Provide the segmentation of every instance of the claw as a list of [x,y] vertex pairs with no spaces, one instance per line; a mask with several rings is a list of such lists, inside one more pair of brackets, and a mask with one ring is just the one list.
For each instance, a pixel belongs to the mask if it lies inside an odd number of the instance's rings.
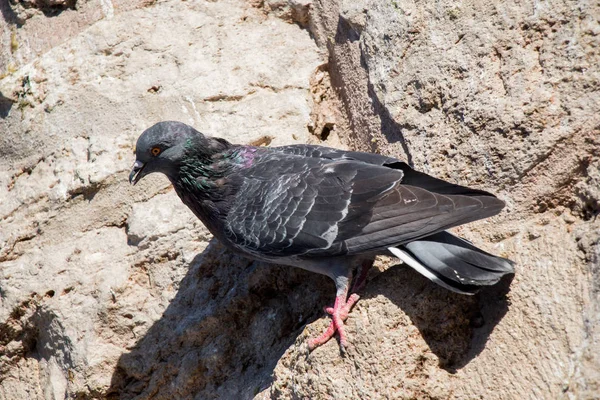
[[359,298],[358,294],[352,294],[345,302],[342,296],[337,297],[334,307],[325,307],[324,309],[326,313],[332,316],[332,321],[326,330],[319,337],[309,340],[308,345],[311,351],[317,347],[324,344],[332,338],[337,330],[339,335],[341,348],[343,349],[348,346],[344,327],[344,322],[347,318],[350,311]]
[[337,330],[338,332],[341,350],[344,355],[347,342],[344,326],[344,322],[348,317],[349,313],[360,297],[356,292],[363,287],[369,269],[372,265],[372,261],[362,263],[359,274],[352,288],[351,294],[347,299],[348,288],[347,284],[341,288],[338,288],[338,294],[333,307],[324,307],[324,311],[332,317],[332,321],[326,330],[319,336],[308,341],[308,345],[310,352],[317,347],[324,344],[332,338]]

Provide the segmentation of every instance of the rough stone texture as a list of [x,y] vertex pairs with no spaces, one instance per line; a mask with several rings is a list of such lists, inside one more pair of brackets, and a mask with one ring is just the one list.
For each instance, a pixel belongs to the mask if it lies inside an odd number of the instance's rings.
[[[180,293],[211,297],[212,280],[200,289],[194,274],[187,281],[183,278],[207,263],[195,263],[210,239],[207,232],[177,198],[163,177],[154,177],[132,189],[126,181],[135,140],[141,131],[158,120],[177,119],[238,142],[270,141],[274,144],[307,142],[310,105],[309,79],[320,62],[317,49],[307,32],[237,1],[213,3],[170,1],[122,12],[95,22],[61,44],[21,65],[19,55],[2,51],[18,68],[0,81],[3,101],[0,182],[1,247],[0,366],[0,399],[102,397],[109,393],[150,392],[141,383],[160,376],[137,373],[142,368],[133,364],[136,343],[154,332],[176,345],[172,325],[157,323],[169,305],[187,308],[194,297],[172,302]],[[20,30],[38,24],[38,19],[60,26],[66,18],[85,18],[90,9],[67,10],[50,20],[42,14],[32,16]],[[182,324],[201,320],[215,310],[215,302],[194,307],[200,314],[179,312]],[[147,365],[160,372],[151,353],[144,353]],[[269,306],[254,299],[254,306],[270,316]],[[188,364],[182,352],[171,355]],[[230,280],[227,267],[218,275]],[[316,312],[313,304],[302,320]],[[189,281],[188,290],[178,291],[182,284]],[[191,376],[202,371],[187,370]],[[286,341],[289,334],[276,339]]]
[[[124,398],[393,398],[516,399],[597,398],[600,388],[600,132],[599,5],[580,2],[457,2],[272,0],[266,1],[19,1],[0,2],[0,132],[0,399]],[[328,325],[320,307],[333,299],[333,284],[325,278],[300,270],[250,262],[224,250],[176,197],[163,177],[149,177],[133,188],[125,181],[136,136],[153,122],[174,118],[233,141],[269,145],[310,141],[380,152],[409,160],[417,168],[450,180],[494,191],[508,203],[503,214],[456,230],[474,244],[517,261],[517,275],[471,298],[449,293],[391,259],[380,259],[347,323],[351,347],[343,358],[334,341],[308,354],[305,341]]]
[[14,17],[17,22],[22,24],[27,20],[33,17],[36,13],[40,12],[47,16],[53,16],[58,15],[63,11],[67,9],[74,9],[76,5],[77,0],[11,0],[13,7]]
[[[328,49],[331,79],[351,128],[346,140],[351,146],[404,157],[420,169],[448,179],[492,190],[507,202],[506,212],[495,218],[458,229],[466,238],[517,261],[517,274],[509,289],[484,291],[472,301],[431,289],[422,303],[401,284],[411,273],[397,269],[385,270],[386,278],[375,277],[348,322],[354,346],[346,359],[338,359],[335,344],[316,350],[306,361],[301,350],[291,347],[275,369],[275,382],[265,395],[288,398],[329,396],[347,398],[379,397],[394,398],[597,398],[600,363],[598,287],[598,183],[600,143],[599,52],[597,44],[599,9],[597,5],[563,2],[492,3],[343,1],[339,2],[314,2],[309,24],[318,44]],[[370,298],[378,299],[382,307],[375,307]]]

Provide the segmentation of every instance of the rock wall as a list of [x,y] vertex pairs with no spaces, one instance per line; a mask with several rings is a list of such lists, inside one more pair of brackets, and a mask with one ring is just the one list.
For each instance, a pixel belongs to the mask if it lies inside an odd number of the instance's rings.
[[[125,398],[394,398],[517,399],[596,398],[600,388],[600,203],[599,5],[581,2],[488,2],[274,1],[12,1],[0,3],[0,156],[0,399]],[[508,202],[502,214],[455,230],[482,248],[515,260],[517,275],[471,298],[447,292],[391,259],[380,259],[347,323],[351,346],[343,357],[333,341],[309,354],[305,342],[329,324],[320,307],[332,301],[334,285],[325,278],[301,270],[250,262],[223,249],[179,201],[164,177],[152,176],[131,188],[126,180],[135,139],[149,124],[172,118],[231,141],[267,145],[311,142],[379,152],[405,159],[419,169],[445,179],[490,190]]]

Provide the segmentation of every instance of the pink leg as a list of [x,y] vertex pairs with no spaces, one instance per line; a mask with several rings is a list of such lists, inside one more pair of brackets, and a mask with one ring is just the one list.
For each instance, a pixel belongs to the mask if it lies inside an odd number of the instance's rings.
[[332,321],[323,334],[316,338],[309,340],[308,345],[310,350],[312,350],[319,346],[324,344],[332,338],[337,330],[340,338],[340,346],[343,348],[347,346],[347,342],[344,330],[343,322],[346,318],[349,310],[344,313],[344,318],[342,318],[342,311],[345,307],[346,303],[345,297],[346,299],[347,292],[342,295],[337,297],[333,309],[331,309]]
[[[361,297],[356,293],[362,290],[365,284],[368,273],[373,264],[373,260],[369,261],[364,261],[359,268],[358,275],[355,280],[352,288],[350,291],[351,294],[346,303],[343,307],[341,311],[342,320],[346,321],[347,316],[351,309]],[[332,315],[334,309],[331,307],[327,307],[323,309],[328,314]]]
[[347,319],[349,312],[360,297],[356,292],[362,289],[364,285],[368,271],[374,262],[370,261],[362,263],[357,277],[353,285],[351,292],[352,294],[347,298],[348,289],[346,288],[343,293],[337,296],[335,302],[334,307],[328,307],[324,308],[325,312],[332,316],[332,320],[328,328],[319,337],[309,340],[308,344],[310,351],[319,346],[324,344],[332,338],[337,330],[340,340],[340,345],[343,350],[347,345],[347,341],[343,322]]
[[368,273],[374,262],[374,260],[363,261],[359,268],[359,272],[357,277],[354,282],[353,286],[350,293],[354,294],[363,289],[365,284]]
[[[342,322],[346,320],[351,309],[356,303],[358,301],[360,297],[358,294],[354,293],[348,297],[348,299],[344,305],[340,308],[340,312],[339,313],[342,320]],[[334,307],[324,307],[324,310],[327,314],[332,315],[334,314]]]

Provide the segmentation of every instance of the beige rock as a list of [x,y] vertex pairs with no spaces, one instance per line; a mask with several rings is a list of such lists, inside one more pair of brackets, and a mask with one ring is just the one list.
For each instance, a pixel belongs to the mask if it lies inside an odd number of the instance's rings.
[[[598,198],[596,188],[599,152],[599,99],[597,95],[599,55],[593,41],[598,32],[597,7],[574,8],[568,2],[500,4],[482,2],[458,5],[454,2],[424,4],[413,2],[347,1],[315,4],[312,16],[314,37],[329,50],[331,79],[353,131],[345,138],[352,146],[407,157],[417,168],[451,180],[486,188],[499,194],[507,203],[506,211],[497,217],[457,229],[475,243],[517,261],[517,274],[509,286],[485,290],[471,301],[427,289],[427,298],[418,301],[419,313],[413,313],[415,301],[410,295],[405,300],[395,300],[409,289],[402,286],[413,274],[392,268],[374,277],[348,321],[354,346],[346,359],[339,359],[333,342],[305,358],[299,348],[290,348],[275,367],[275,382],[263,395],[284,398],[346,398],[597,398],[600,367],[600,345],[596,339],[600,318],[598,298]],[[397,331],[410,332],[416,328],[416,334],[391,342]],[[361,335],[375,318],[381,318],[372,334]],[[394,282],[390,292],[376,282]],[[374,297],[382,299],[386,305],[374,306]]]
[[[0,80],[3,105],[0,181],[1,248],[0,363],[0,399],[31,398],[102,397],[117,385],[117,367],[122,357],[157,322],[176,293],[191,261],[205,248],[210,238],[197,219],[181,204],[163,177],[153,177],[133,188],[126,182],[135,140],[144,128],[159,120],[176,119],[190,123],[206,133],[217,133],[233,141],[248,142],[267,137],[274,144],[307,141],[310,110],[309,78],[320,61],[317,49],[307,32],[233,1],[224,3],[163,2],[152,6],[114,13],[110,18],[99,19]],[[59,28],[67,16],[87,18],[90,8],[66,10],[54,19],[47,19],[42,13],[33,15],[23,27],[35,26],[41,18]],[[161,336],[169,336],[175,327],[163,325]]]
[[[125,398],[384,398],[517,399],[596,398],[600,387],[600,321],[599,128],[599,55],[594,41],[600,31],[597,5],[560,2],[493,3],[342,1],[103,1],[52,2],[16,1],[1,5],[0,41],[0,383],[0,399]],[[308,141],[380,152],[409,160],[419,169],[447,179],[493,191],[507,202],[505,213],[456,230],[480,247],[517,261],[517,275],[471,298],[449,293],[391,259],[380,259],[347,323],[351,347],[343,358],[335,340],[309,354],[305,342],[329,324],[320,307],[332,301],[334,286],[327,278],[296,269],[252,262],[225,251],[176,196],[163,176],[150,176],[132,188],[127,181],[135,139],[148,125],[171,118],[235,142],[274,145]],[[55,5],[52,18],[31,5]]]

